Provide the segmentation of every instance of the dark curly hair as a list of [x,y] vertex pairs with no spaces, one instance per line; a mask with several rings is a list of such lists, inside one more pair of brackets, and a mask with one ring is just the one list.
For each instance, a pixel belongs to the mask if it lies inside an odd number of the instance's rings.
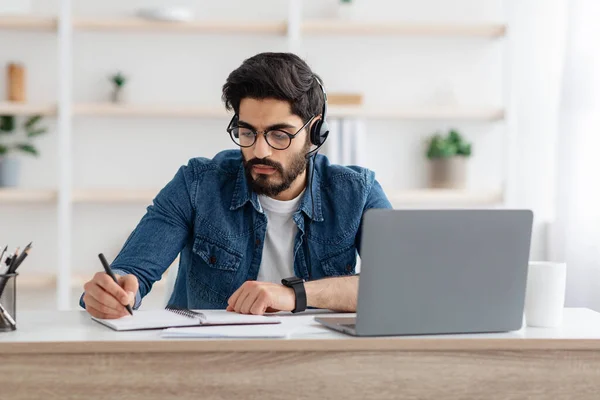
[[222,89],[222,99],[227,109],[238,114],[241,100],[245,98],[261,99],[272,98],[289,102],[293,114],[297,115],[305,122],[314,116],[322,113],[324,97],[317,79],[321,80],[300,57],[291,53],[276,53],[268,52],[258,54],[245,60],[240,67],[230,73]]

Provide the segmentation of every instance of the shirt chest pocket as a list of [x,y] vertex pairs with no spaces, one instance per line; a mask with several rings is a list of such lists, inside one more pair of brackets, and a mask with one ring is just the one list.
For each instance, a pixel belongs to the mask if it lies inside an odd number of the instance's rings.
[[193,249],[194,257],[193,267],[191,273],[195,275],[195,280],[210,290],[217,298],[221,302],[227,300],[232,293],[232,288],[234,279],[240,268],[242,260],[242,255],[238,254],[231,250],[207,240],[202,237],[195,237]]
[[356,266],[357,258],[356,248],[352,245],[351,245],[328,255],[322,258],[320,263],[325,276],[335,276],[354,275]]

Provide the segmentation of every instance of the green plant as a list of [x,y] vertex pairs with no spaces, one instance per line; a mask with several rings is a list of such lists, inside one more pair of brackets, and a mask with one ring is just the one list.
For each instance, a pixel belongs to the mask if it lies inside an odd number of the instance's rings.
[[120,72],[118,72],[110,77],[111,82],[115,85],[116,89],[119,89],[123,87],[127,81],[127,78]]
[[426,154],[428,159],[447,158],[458,156],[468,157],[471,156],[471,143],[466,142],[458,131],[452,128],[445,137],[438,133],[434,135],[430,138]]
[[[36,115],[23,120],[22,129],[25,132],[26,140],[19,140],[15,143],[0,143],[0,156],[3,156],[13,151],[18,151],[35,156],[39,155],[37,148],[31,143],[32,139],[47,132],[47,128],[38,126],[43,117]],[[17,134],[17,118],[12,115],[0,116],[0,139],[7,136]]]

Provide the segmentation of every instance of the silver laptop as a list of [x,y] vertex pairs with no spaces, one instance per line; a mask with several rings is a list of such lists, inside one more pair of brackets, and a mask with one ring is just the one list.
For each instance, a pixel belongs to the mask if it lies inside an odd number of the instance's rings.
[[373,209],[366,212],[363,220],[362,259],[356,318],[318,317],[317,321],[327,327],[357,336],[372,336],[502,332],[521,329],[533,216],[530,210],[403,210]]

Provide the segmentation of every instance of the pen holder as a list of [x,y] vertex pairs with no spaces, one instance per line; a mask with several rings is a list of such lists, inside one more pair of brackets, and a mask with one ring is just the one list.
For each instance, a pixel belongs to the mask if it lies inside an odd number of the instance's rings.
[[16,330],[16,283],[17,273],[11,274],[0,274],[0,332],[11,331]]

